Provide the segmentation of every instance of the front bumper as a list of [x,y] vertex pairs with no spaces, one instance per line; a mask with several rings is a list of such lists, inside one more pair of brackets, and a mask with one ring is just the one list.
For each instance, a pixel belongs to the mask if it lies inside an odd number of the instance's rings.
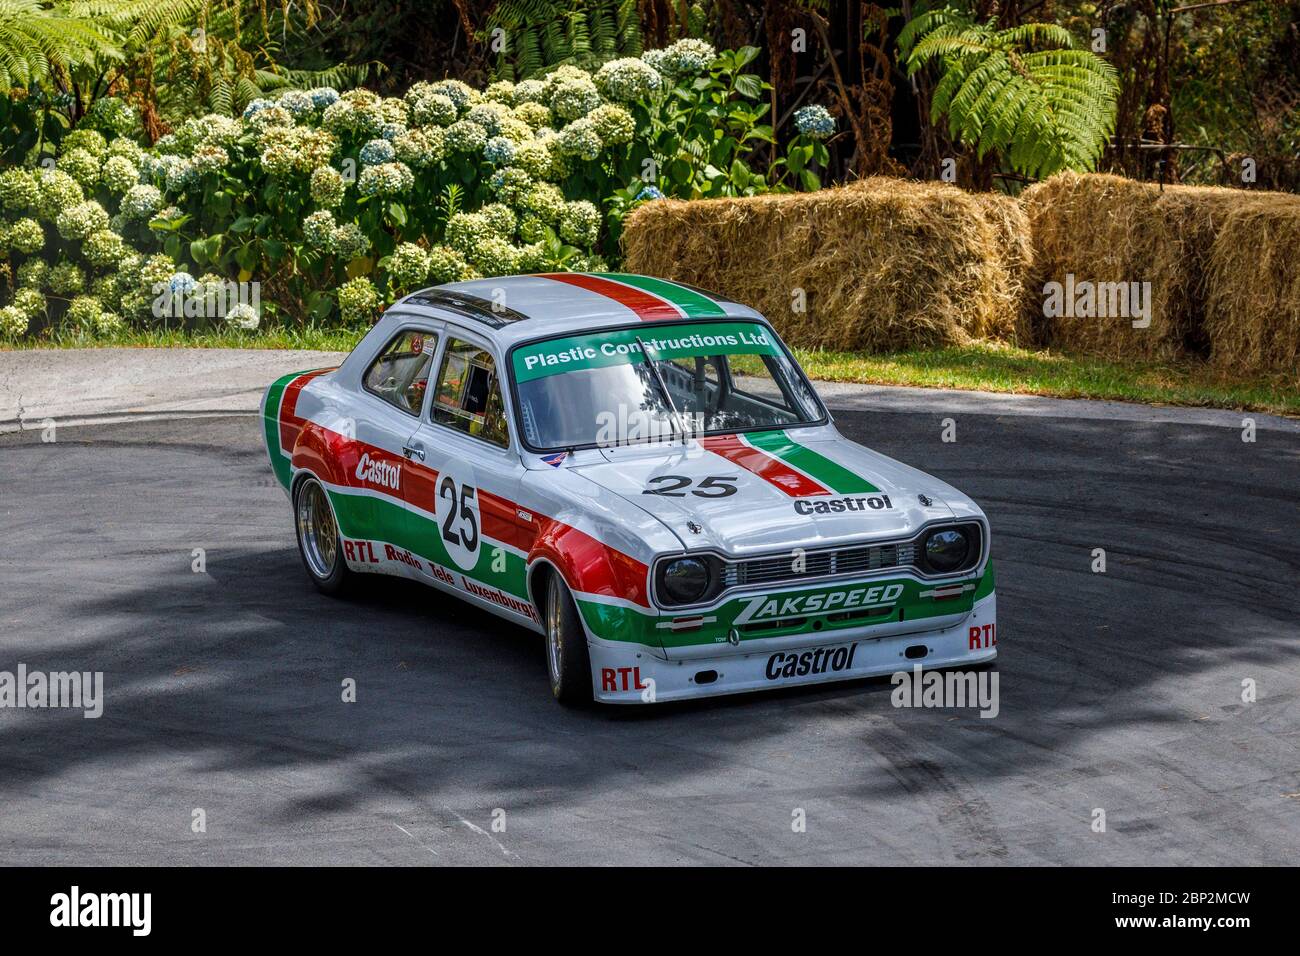
[[959,623],[929,631],[881,636],[878,628],[844,629],[828,633],[826,645],[792,647],[788,651],[769,647],[756,652],[665,660],[643,647],[589,638],[594,697],[598,702],[623,704],[654,703],[864,678],[911,670],[917,664],[927,669],[988,663],[997,657],[996,616],[996,592],[976,600],[970,613]]

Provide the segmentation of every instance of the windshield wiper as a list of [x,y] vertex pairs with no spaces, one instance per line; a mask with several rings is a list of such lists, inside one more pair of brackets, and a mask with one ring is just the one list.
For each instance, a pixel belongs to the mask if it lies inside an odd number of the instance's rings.
[[683,442],[685,442],[685,429],[679,418],[679,414],[671,395],[661,374],[658,369],[655,361],[650,359],[645,344],[639,335],[634,338],[640,348],[642,357],[670,410],[670,416],[676,431],[681,434]]

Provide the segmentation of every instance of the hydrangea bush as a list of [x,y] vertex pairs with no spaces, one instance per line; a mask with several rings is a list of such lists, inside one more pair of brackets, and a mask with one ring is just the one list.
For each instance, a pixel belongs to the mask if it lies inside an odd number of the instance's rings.
[[[9,256],[14,292],[0,314],[0,335],[14,336],[55,318],[66,327],[90,333],[155,322],[152,291],[160,284],[184,293],[224,280],[261,282],[263,311],[282,322],[367,321],[393,299],[423,286],[484,276],[548,270],[601,271],[616,254],[622,219],[633,206],[665,196],[685,198],[752,194],[786,186],[791,173],[804,188],[817,188],[812,167],[835,123],[822,107],[806,107],[795,119],[798,133],[786,155],[757,172],[749,161],[772,141],[762,80],[744,69],[757,53],[751,48],[718,54],[703,40],[682,40],[665,49],[608,62],[593,72],[565,64],[539,79],[494,82],[481,91],[455,80],[417,83],[398,98],[363,90],[299,89],[250,102],[240,118],[212,114],[187,120],[146,151],[131,138],[125,106],[95,106],[96,122],[65,134],[53,159],[0,172],[0,253]],[[232,327],[255,330],[263,317],[244,307],[225,317]]]

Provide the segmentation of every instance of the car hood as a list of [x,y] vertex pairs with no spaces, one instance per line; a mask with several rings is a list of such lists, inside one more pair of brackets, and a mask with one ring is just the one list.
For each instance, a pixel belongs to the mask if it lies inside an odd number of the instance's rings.
[[[743,437],[609,448],[573,467],[586,478],[660,519],[689,550],[713,548],[736,557],[796,547],[826,547],[871,538],[907,537],[928,522],[979,513],[977,508],[956,490],[932,477],[845,439],[832,428],[824,426],[810,436],[801,432],[785,446],[765,433],[759,440]],[[957,509],[950,505],[954,497],[961,500]]]

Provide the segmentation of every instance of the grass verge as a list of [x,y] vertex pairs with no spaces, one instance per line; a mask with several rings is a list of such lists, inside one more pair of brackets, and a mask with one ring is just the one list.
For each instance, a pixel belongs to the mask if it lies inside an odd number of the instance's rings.
[[984,343],[959,347],[877,354],[795,349],[796,356],[811,378],[827,381],[914,386],[1133,402],[1145,404],[1224,408],[1300,416],[1300,373],[1289,376],[1246,376],[1225,374],[1202,363],[1167,364],[1137,361],[1125,362]]
[[[1149,404],[1226,408],[1300,416],[1300,373],[1256,378],[1224,374],[1202,363],[1164,364],[1136,361],[1124,362],[983,343],[951,348],[878,354],[796,349],[796,355],[810,377],[825,381],[914,386],[1125,401]],[[126,333],[108,340],[65,335],[18,344],[17,348],[84,347],[159,347],[351,350],[365,329],[272,329],[256,333],[156,331]]]
[[91,336],[61,332],[45,337],[0,343],[0,351],[60,348],[220,348],[283,350],[288,349],[335,351],[350,351],[366,332],[366,328],[343,329],[270,327],[261,331],[247,332],[231,329],[206,331],[166,330],[128,330],[112,336]]

